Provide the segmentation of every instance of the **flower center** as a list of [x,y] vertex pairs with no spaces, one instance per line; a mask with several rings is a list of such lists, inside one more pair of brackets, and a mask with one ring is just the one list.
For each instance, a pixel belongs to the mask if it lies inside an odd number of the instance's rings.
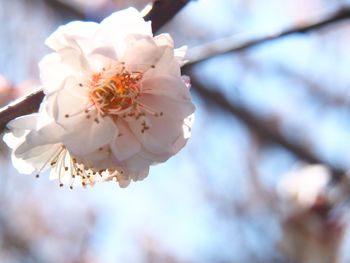
[[140,72],[130,72],[123,67],[119,73],[115,73],[109,76],[105,76],[101,73],[93,75],[91,83],[92,88],[91,88],[89,96],[92,103],[96,108],[99,113],[103,116],[108,115],[116,115],[124,113],[128,111],[134,107],[136,100],[140,93],[140,81],[144,75]]

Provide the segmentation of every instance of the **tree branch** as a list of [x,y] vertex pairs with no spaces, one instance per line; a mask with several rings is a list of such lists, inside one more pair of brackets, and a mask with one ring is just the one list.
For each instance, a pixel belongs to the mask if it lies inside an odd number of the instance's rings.
[[[43,99],[44,95],[43,91],[40,90],[33,93],[26,97],[17,100],[9,105],[4,107],[0,109],[0,131],[3,131],[7,123],[13,119],[17,117],[37,111]],[[156,0],[153,4],[152,8],[144,17],[146,21],[152,21],[152,26],[153,32],[157,31],[175,16],[190,0]],[[52,3],[59,6],[60,8],[64,8],[65,11],[70,10],[69,12],[73,14],[77,14],[79,18],[83,17],[82,14],[66,5],[54,0]]]
[[266,43],[272,41],[291,35],[301,33],[306,33],[317,30],[321,29],[334,23],[340,22],[344,20],[350,19],[350,8],[344,8],[335,13],[329,17],[323,20],[317,22],[302,24],[304,25],[298,25],[279,33],[272,35],[266,36],[251,40],[249,40],[243,43],[238,43],[234,36],[214,41],[192,49],[192,57],[189,53],[189,58],[190,62],[187,64],[188,66],[197,63],[205,61],[215,56],[224,55],[230,53],[243,51]]
[[147,21],[152,21],[152,28],[153,32],[157,32],[157,31],[174,17],[184,6],[190,2],[190,0],[156,0],[153,4],[152,8],[149,13],[148,13],[143,17]]
[[[317,157],[317,156],[302,145],[288,140],[276,129],[275,129],[269,125],[268,121],[262,119],[242,107],[239,107],[233,104],[215,87],[207,88],[192,74],[191,82],[192,82],[193,89],[203,100],[208,102],[212,105],[234,116],[244,123],[249,128],[262,138],[268,141],[281,146],[286,149],[300,159],[313,164],[324,164],[329,167],[335,180],[338,180],[347,172],[343,169],[341,169]],[[187,70],[186,74],[191,74],[191,72]]]

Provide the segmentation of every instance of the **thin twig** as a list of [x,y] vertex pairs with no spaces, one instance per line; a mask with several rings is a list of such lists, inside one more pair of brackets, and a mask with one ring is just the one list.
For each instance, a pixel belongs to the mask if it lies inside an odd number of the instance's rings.
[[[208,88],[206,87],[192,74],[191,83],[192,81],[193,90],[201,97],[212,105],[234,116],[240,120],[253,131],[262,138],[268,141],[279,145],[286,149],[300,159],[313,164],[324,164],[329,167],[333,174],[335,180],[340,179],[345,174],[345,170],[334,166],[326,161],[322,160],[302,145],[288,140],[276,129],[275,129],[269,125],[268,121],[264,120],[250,112],[243,107],[239,107],[230,102],[216,87]],[[191,74],[188,70],[185,74]]]
[[[13,119],[17,117],[37,111],[41,102],[42,102],[44,95],[43,91],[40,90],[33,93],[26,97],[20,99],[0,109],[0,131],[3,131],[7,123]],[[174,17],[189,1],[190,0],[156,0],[153,5],[151,10],[144,17],[146,21],[152,21],[152,25],[153,33],[157,31],[164,25]],[[78,14],[79,18],[82,14],[66,5],[63,5],[64,10],[73,10],[73,14]],[[57,4],[61,2],[55,0],[53,3]],[[59,6],[62,7],[62,4]]]
[[242,51],[255,47],[259,45],[291,35],[301,33],[307,33],[313,31],[318,30],[330,25],[350,18],[350,8],[344,8],[335,13],[329,17],[323,20],[316,22],[311,23],[306,23],[302,25],[299,24],[293,27],[282,32],[270,35],[247,41],[243,43],[237,43],[235,36],[233,36],[219,40],[214,41],[192,49],[192,56],[190,51],[189,57],[190,61],[187,66],[201,62],[205,61],[213,57],[220,55],[224,55],[230,53]]

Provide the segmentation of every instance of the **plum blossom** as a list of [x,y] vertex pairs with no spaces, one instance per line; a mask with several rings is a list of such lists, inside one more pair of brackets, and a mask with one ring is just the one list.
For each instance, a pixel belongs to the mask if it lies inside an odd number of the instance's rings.
[[185,63],[186,47],[175,49],[172,38],[167,34],[153,36],[150,22],[145,22],[137,9],[130,8],[112,14],[100,23],[74,21],[58,28],[45,42],[54,52],[45,56],[39,63],[41,81],[45,96],[38,113],[21,117],[9,123],[10,132],[5,137],[5,141],[13,150],[12,158],[14,166],[21,172],[39,174],[51,167],[51,177],[59,179],[60,185],[71,184],[93,185],[97,181],[115,180],[124,188],[132,181],[140,180],[148,175],[150,165],[165,161],[182,149],[190,136],[195,108],[191,100],[189,78],[181,75],[180,67]]

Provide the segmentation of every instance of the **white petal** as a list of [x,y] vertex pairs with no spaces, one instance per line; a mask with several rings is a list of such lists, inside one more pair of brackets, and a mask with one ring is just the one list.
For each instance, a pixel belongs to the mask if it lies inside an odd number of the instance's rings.
[[16,148],[19,144],[23,142],[25,137],[25,134],[22,134],[22,136],[15,136],[13,132],[8,132],[3,135],[3,140],[7,145],[8,147],[12,149]]
[[46,145],[34,146],[34,147],[30,144],[29,144],[25,141],[17,147],[13,152],[16,157],[24,159],[34,158],[40,156],[44,154],[51,149],[51,145]]
[[[93,49],[89,54],[89,60],[94,60],[94,63],[101,62],[106,65],[108,62],[117,60],[117,54],[114,48],[110,46],[103,46]],[[102,68],[101,66],[100,70]]]
[[119,58],[121,57],[125,50],[126,46],[125,39],[128,35],[135,34],[146,36],[152,36],[152,31],[150,22],[145,22],[142,16],[136,9],[132,8],[127,9],[114,13],[103,20],[100,25],[99,29],[96,33],[93,38],[95,47],[102,46],[113,46],[115,49]]
[[[46,170],[51,167],[50,164],[52,160],[59,151],[59,150],[62,145],[60,144],[53,144],[51,145],[46,145],[37,147],[30,150],[30,152],[27,152],[22,158],[25,162],[33,167],[36,172],[42,172]],[[34,153],[35,150],[35,155]]]
[[134,155],[133,157],[128,159],[126,162],[126,167],[129,172],[138,172],[145,169],[151,165],[153,164],[153,162],[149,160],[147,160],[138,155]]
[[139,152],[141,148],[140,144],[136,138],[132,133],[127,126],[123,121],[119,120],[117,123],[119,133],[112,142],[110,146],[112,151],[115,156],[119,161],[123,161]]
[[38,114],[36,113],[31,114],[22,116],[21,116],[11,121],[7,124],[7,127],[11,129],[25,129],[23,130],[35,129],[38,116]]
[[45,94],[49,94],[56,91],[62,87],[66,79],[70,77],[75,76],[75,78],[79,77],[85,74],[90,71],[90,67],[88,63],[84,57],[79,50],[74,49],[70,48],[62,49],[59,53],[52,53],[47,55],[39,62],[40,78],[43,85],[43,89]]
[[34,113],[32,114],[21,116],[11,121],[7,124],[7,127],[11,130],[12,136],[17,137],[21,137],[25,135],[26,134],[28,130],[32,130],[36,128],[37,121],[38,117],[38,113]]
[[[162,116],[156,117],[150,114],[145,118],[126,118],[132,131],[139,140],[145,149],[153,154],[162,155],[169,157],[181,149],[184,145],[188,137],[188,133],[185,137],[183,125],[186,118],[194,112],[195,108],[190,100],[175,100],[169,97],[164,96],[150,95],[149,94],[140,96],[140,101],[156,112],[163,112]],[[147,121],[147,125],[150,129],[144,130],[142,129],[144,121]]]
[[152,30],[150,22],[145,22],[141,14],[134,8],[129,8],[114,13],[109,16],[102,21],[100,25],[103,29],[108,30],[113,30],[114,35],[116,35],[121,38],[123,38],[129,34],[138,34],[148,36],[153,36]]
[[63,128],[57,124],[53,122],[43,127],[42,127],[36,131],[37,130],[33,130],[28,133],[26,137],[26,140],[29,145],[36,146],[46,144],[52,144],[57,143],[59,142],[61,137],[64,133],[65,132]]
[[176,120],[163,117],[161,118],[157,118],[152,116],[148,116],[152,125],[148,125],[150,128],[142,133],[142,120],[130,119],[129,124],[130,128],[138,139],[144,148],[148,151],[155,154],[165,154],[169,156],[173,155],[175,152],[173,148],[173,145],[180,136],[183,136],[182,127],[182,122]]
[[177,78],[170,76],[157,76],[157,77],[146,79],[142,82],[142,93],[149,94],[158,95],[162,95],[178,100],[182,101],[191,100],[190,92],[182,78]]
[[112,141],[118,133],[118,130],[112,119],[108,117],[100,118],[98,123],[91,119],[87,119],[83,113],[79,115],[71,118],[73,123],[70,127],[66,127],[70,131],[62,136],[62,142],[73,155],[83,155],[91,153],[97,150]]
[[149,172],[149,165],[148,167],[140,171],[132,173],[129,174],[130,178],[134,181],[140,181],[144,179],[148,176]]
[[172,48],[174,47],[174,42],[172,38],[169,34],[164,33],[154,37],[154,39],[155,43],[159,46],[168,46]]
[[142,157],[143,159],[148,160],[153,166],[153,164],[165,162],[167,160],[171,157],[168,153],[164,154],[165,153],[158,154],[152,153],[143,148],[138,154],[138,156]]
[[29,163],[22,159],[18,158],[13,154],[11,156],[11,160],[13,165],[19,173],[24,174],[32,174],[36,169]]
[[121,59],[123,61],[128,65],[143,65],[148,66],[148,70],[153,65],[157,64],[159,59],[163,56],[164,51],[166,47],[162,46],[157,46],[154,41],[152,37],[148,36],[147,37],[136,35],[131,35],[127,37],[126,42],[127,46],[124,54]]
[[98,170],[103,170],[107,168],[112,169],[116,169],[122,165],[122,163],[117,160],[111,153],[111,151],[108,145],[106,145],[93,152],[88,154],[84,154],[83,156],[74,156],[77,157],[79,163],[83,163],[86,167],[93,167]]
[[124,175],[119,174],[117,175],[116,175],[118,182],[118,183],[121,188],[125,188],[130,184],[131,180],[131,178],[123,176]]
[[[88,96],[88,92],[85,87],[80,87],[78,81],[74,78],[69,78],[65,80],[64,87],[51,96],[47,97],[47,111],[52,114],[55,120],[65,128],[67,125],[72,124],[72,119],[65,116],[73,116],[79,113],[83,113],[85,109],[89,102]],[[52,109],[49,108],[52,107]]]
[[183,121],[186,118],[190,115],[195,111],[195,107],[190,100],[177,100],[170,97],[169,96],[144,94],[146,95],[140,96],[139,101],[140,102],[153,110],[154,112],[163,114],[163,117],[161,116],[157,118],[160,122],[165,116],[165,118]]
[[69,38],[75,37],[78,42],[81,46],[84,39],[89,40],[95,33],[99,26],[97,23],[91,22],[74,21],[62,26],[61,26],[52,34],[47,38],[45,43],[51,48],[57,51],[70,45]]
[[174,55],[174,51],[173,47],[163,46],[163,51],[162,55],[158,58],[156,63],[155,64],[155,69],[151,70],[145,74],[145,78],[150,78],[163,75],[167,76],[168,75],[176,77],[180,77],[181,75],[180,67],[181,65],[178,60]]
[[181,66],[182,66],[188,61],[186,60],[185,59],[185,58],[188,48],[187,46],[183,46],[174,50],[174,55],[176,59],[180,65]]

